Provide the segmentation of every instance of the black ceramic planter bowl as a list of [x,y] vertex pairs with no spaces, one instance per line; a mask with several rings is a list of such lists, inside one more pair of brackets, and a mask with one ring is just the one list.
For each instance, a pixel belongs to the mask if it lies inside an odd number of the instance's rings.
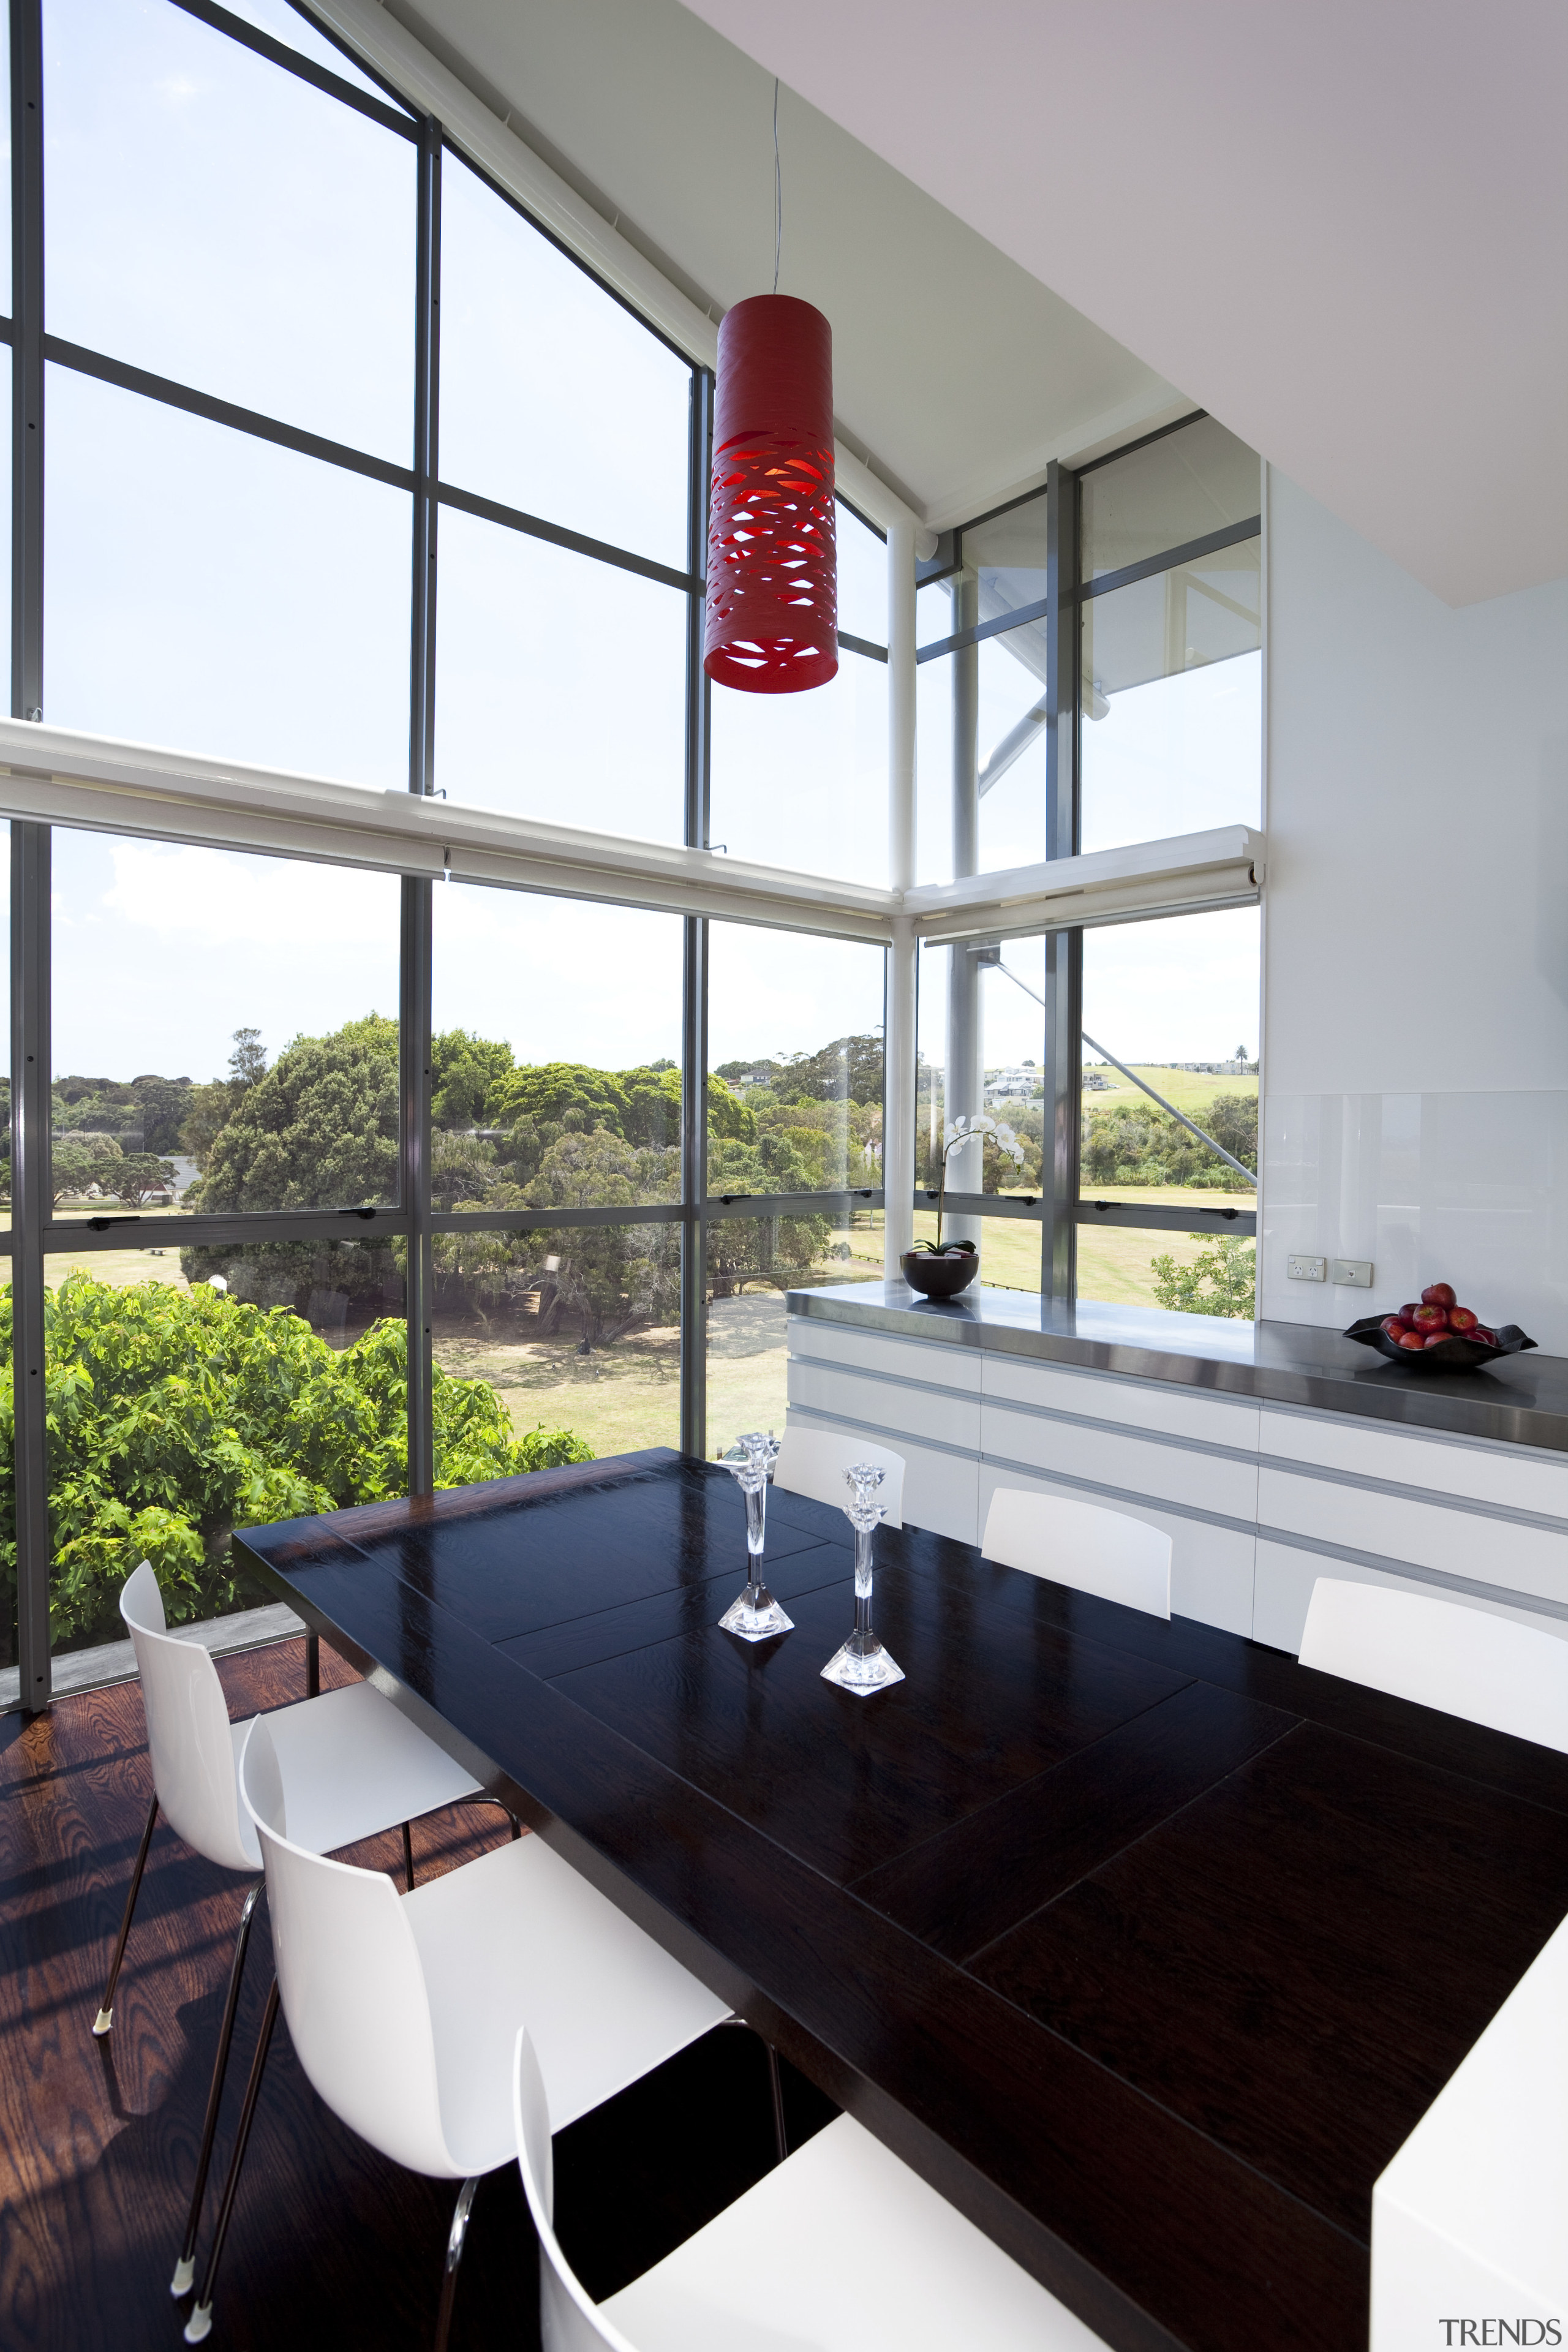
[[911,1250],[901,1254],[900,1265],[906,1283],[932,1298],[950,1298],[964,1289],[978,1273],[979,1255],[974,1249],[956,1250],[935,1255],[924,1250]]
[[1382,1329],[1383,1317],[1362,1318],[1348,1328],[1342,1336],[1373,1348],[1396,1364],[1420,1370],[1466,1371],[1477,1370],[1511,1354],[1538,1346],[1518,1326],[1497,1326],[1497,1346],[1487,1346],[1463,1335],[1448,1335],[1436,1346],[1417,1350],[1403,1349]]

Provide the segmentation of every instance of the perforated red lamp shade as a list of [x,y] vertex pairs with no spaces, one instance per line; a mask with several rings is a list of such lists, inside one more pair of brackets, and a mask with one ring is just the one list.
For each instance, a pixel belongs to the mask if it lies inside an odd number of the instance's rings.
[[831,327],[808,302],[775,294],[747,299],[728,310],[720,327],[711,486],[704,668],[714,681],[752,693],[794,693],[829,682],[837,670],[834,446],[832,422]]

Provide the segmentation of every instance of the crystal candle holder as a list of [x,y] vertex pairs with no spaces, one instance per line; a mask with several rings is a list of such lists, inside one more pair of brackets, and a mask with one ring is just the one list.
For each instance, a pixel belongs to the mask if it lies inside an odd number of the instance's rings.
[[769,1592],[763,1576],[766,1495],[769,1471],[779,1452],[779,1442],[770,1433],[752,1433],[738,1438],[739,1458],[724,1457],[724,1465],[735,1478],[746,1499],[748,1580],[743,1591],[719,1621],[720,1627],[751,1643],[767,1640],[793,1630],[793,1622]]
[[844,1507],[855,1532],[856,1626],[854,1631],[822,1671],[823,1677],[854,1695],[868,1695],[904,1680],[904,1675],[872,1628],[872,1533],[885,1515],[886,1507],[874,1499],[886,1474],[881,1467],[862,1463],[847,1470],[845,1475],[851,1491],[851,1501]]

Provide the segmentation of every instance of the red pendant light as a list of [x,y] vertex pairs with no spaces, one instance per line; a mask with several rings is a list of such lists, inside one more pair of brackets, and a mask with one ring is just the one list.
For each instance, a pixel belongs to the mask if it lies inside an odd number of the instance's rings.
[[775,293],[744,299],[727,312],[720,326],[710,506],[704,668],[714,681],[752,693],[792,693],[828,683],[837,671],[835,486],[830,325],[822,313],[805,301]]

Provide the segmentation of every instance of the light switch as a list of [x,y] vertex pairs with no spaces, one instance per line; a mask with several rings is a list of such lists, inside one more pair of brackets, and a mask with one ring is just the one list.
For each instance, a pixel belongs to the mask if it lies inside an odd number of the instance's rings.
[[1322,1256],[1293,1255],[1288,1257],[1288,1278],[1294,1280],[1322,1283],[1326,1276],[1326,1261]]
[[1333,1261],[1332,1280],[1335,1285],[1365,1288],[1371,1288],[1373,1281],[1373,1262],[1337,1258]]

